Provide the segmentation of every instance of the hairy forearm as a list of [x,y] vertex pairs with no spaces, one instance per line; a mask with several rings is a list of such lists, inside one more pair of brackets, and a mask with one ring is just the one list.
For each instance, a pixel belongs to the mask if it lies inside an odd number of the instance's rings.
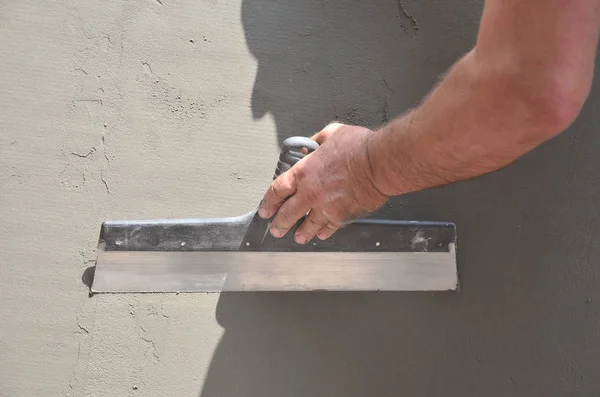
[[[509,21],[512,12],[521,12],[521,26],[526,26],[527,11],[539,21],[538,10],[493,10],[500,3],[495,2],[484,16],[477,46],[454,65],[440,83],[419,106],[375,132],[369,140],[368,147],[374,184],[382,193],[391,196],[472,178],[501,168],[567,128],[576,117],[589,91],[597,38],[597,13],[595,4],[572,16],[574,24],[578,15],[586,12],[589,17],[589,26],[573,25],[571,36],[555,37],[537,27],[537,31],[515,34],[516,39],[502,36],[502,42],[496,37]],[[559,6],[545,12],[565,18]],[[558,29],[552,25],[547,29]]]
[[[532,108],[515,93],[511,91],[511,83],[504,82],[502,77],[483,77],[475,55],[472,51],[456,64],[422,104],[375,132],[369,143],[369,153],[376,187],[385,195],[396,195],[471,178],[497,169],[506,165],[537,145],[554,130],[552,124],[556,122],[548,118],[546,126],[538,125],[539,121]],[[546,128],[548,134],[540,130]]]

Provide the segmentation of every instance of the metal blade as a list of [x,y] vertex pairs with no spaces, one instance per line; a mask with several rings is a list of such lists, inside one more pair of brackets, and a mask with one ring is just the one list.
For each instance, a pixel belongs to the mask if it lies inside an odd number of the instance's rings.
[[432,291],[456,290],[458,282],[453,248],[450,252],[246,252],[242,251],[170,252],[124,251],[104,251],[99,254],[92,292],[211,292],[234,291],[312,291],[317,290],[340,291]]

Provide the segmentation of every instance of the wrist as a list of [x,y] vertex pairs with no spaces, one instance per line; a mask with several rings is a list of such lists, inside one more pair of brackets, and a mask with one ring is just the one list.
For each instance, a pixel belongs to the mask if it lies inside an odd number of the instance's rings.
[[373,183],[379,191],[389,197],[405,194],[419,189],[414,186],[414,181],[409,178],[411,166],[410,143],[408,137],[411,117],[414,110],[376,130],[369,138],[368,147],[368,156],[370,160],[371,170],[373,177]]
[[367,137],[366,144],[367,160],[369,165],[371,182],[375,189],[385,196],[388,197],[400,194],[393,187],[392,178],[389,177],[390,171],[386,164],[389,163],[389,149],[385,144],[391,134],[391,127],[389,124],[375,131]]

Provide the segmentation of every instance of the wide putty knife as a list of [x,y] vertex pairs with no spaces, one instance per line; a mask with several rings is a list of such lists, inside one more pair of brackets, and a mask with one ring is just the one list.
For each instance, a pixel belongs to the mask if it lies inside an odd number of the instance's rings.
[[[316,239],[303,246],[293,241],[294,230],[289,231],[284,238],[276,239],[268,233],[269,221],[262,219],[253,211],[242,216],[229,218],[134,221],[107,221],[102,224],[94,279],[91,289],[92,293],[149,292],[289,291],[430,291],[457,290],[458,284],[455,247],[456,243],[455,224],[446,222],[399,221],[375,219],[361,219],[341,229],[325,241]],[[305,155],[319,148],[318,144],[308,138],[292,137],[284,141],[275,174],[277,176],[291,167]]]

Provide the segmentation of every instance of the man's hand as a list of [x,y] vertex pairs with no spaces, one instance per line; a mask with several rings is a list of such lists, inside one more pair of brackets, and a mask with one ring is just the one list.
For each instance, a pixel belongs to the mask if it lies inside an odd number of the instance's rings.
[[304,158],[288,171],[278,177],[270,186],[259,209],[259,215],[264,218],[275,217],[271,223],[270,233],[277,238],[282,237],[302,217],[308,213],[307,218],[297,230],[295,236],[296,243],[305,244],[316,235],[321,239],[326,239],[342,226],[379,208],[388,199],[375,187],[368,151],[368,140],[373,132],[366,128],[333,123],[311,138],[321,145],[319,149]]

